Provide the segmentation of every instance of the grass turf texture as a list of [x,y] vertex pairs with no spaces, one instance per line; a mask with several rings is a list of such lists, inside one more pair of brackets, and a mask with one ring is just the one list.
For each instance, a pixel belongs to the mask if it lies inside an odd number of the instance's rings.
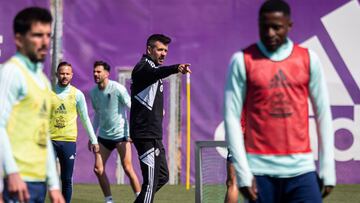
[[[154,202],[159,203],[171,203],[175,202],[188,203],[195,203],[195,190],[193,187],[188,191],[186,190],[184,185],[166,185],[156,194]],[[74,203],[100,203],[105,202],[99,185],[91,184],[77,184],[74,185],[72,201]],[[324,203],[352,203],[360,201],[360,184],[358,185],[337,185],[333,192],[329,197],[325,198]],[[113,195],[114,201],[117,203],[130,203],[134,201],[134,195],[129,185],[112,185],[111,188]],[[214,192],[217,191],[224,191],[224,186],[222,185],[220,186],[210,186],[214,187],[213,192],[210,192],[206,202],[223,202],[224,195],[223,192]],[[46,202],[50,202],[48,199]],[[208,189],[211,191],[212,189]]]

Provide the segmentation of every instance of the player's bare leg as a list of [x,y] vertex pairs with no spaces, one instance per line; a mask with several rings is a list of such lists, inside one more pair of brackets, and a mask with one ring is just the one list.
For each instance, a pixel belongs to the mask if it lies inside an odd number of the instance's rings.
[[94,171],[97,177],[103,193],[105,197],[111,196],[111,191],[109,181],[107,176],[105,170],[106,163],[111,153],[111,151],[109,150],[100,143],[99,144],[99,152],[95,153],[95,162]]
[[136,174],[133,168],[132,162],[131,147],[131,143],[129,142],[121,142],[117,144],[117,149],[120,156],[121,162],[125,173],[128,177],[130,181],[131,186],[133,191],[136,195],[140,193],[141,189],[141,187]]
[[226,182],[227,190],[224,202],[227,203],[238,203],[239,190],[238,189],[237,185],[235,168],[231,162],[227,161],[227,178]]

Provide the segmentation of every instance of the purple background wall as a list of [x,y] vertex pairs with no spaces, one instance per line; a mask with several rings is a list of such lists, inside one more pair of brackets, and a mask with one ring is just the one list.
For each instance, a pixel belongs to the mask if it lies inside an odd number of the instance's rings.
[[[184,0],[180,1],[174,0],[137,0],[119,1],[115,0],[101,1],[69,0],[64,2],[63,49],[64,59],[73,64],[75,73],[73,83],[88,96],[89,91],[94,84],[92,77],[92,65],[95,60],[104,60],[109,62],[112,67],[131,67],[138,61],[144,51],[146,38],[153,33],[163,33],[172,37],[173,41],[170,47],[166,64],[187,62],[192,64],[192,100],[191,105],[192,137],[192,154],[196,140],[214,140],[214,132],[223,119],[222,114],[223,92],[229,59],[233,53],[258,40],[257,15],[260,4],[264,1],[256,0]],[[334,119],[343,118],[355,121],[355,106],[360,103],[360,92],[354,78],[360,76],[352,76],[324,26],[320,18],[328,14],[341,6],[351,2],[347,0],[317,1],[306,0],[300,1],[290,0],[294,25],[289,37],[296,43],[301,43],[316,35],[353,101],[353,105],[342,105],[332,104]],[[19,1],[15,4],[2,1],[0,8],[1,13],[0,34],[4,35],[4,43],[0,45],[2,52],[1,63],[13,53],[12,32],[8,32],[15,12],[22,7],[17,5],[48,5],[47,1]],[[78,139],[76,168],[74,178],[76,182],[97,182],[92,172],[93,157],[86,149],[87,137],[80,124],[80,134]],[[356,158],[345,161],[337,161],[338,183],[360,183],[360,177],[355,174],[360,168],[360,162]],[[356,135],[350,129],[336,129],[336,148],[344,150],[353,145]],[[181,181],[185,182],[186,135],[185,126],[183,126],[182,166]],[[111,180],[115,181],[115,153],[109,161],[108,171]],[[191,183],[195,180],[194,156],[192,156]],[[136,158],[135,150],[133,150],[133,159],[138,172],[138,162]],[[185,87],[182,96],[182,109],[185,109]],[[116,70],[113,68],[112,79],[116,80]],[[93,112],[89,102],[89,112],[92,117]],[[184,125],[186,116],[184,111],[182,116]]]

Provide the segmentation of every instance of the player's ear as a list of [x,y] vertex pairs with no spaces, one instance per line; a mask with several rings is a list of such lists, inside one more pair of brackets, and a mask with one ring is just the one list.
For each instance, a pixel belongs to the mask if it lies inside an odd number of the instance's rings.
[[18,49],[21,49],[23,46],[23,35],[19,34],[21,33],[16,33],[18,34],[15,34],[15,44]]
[[147,46],[147,51],[146,51],[148,56],[149,55],[151,54],[151,48],[152,50],[151,46]]
[[293,22],[289,16],[288,18],[288,23],[287,21],[288,26],[288,30],[289,32],[292,28],[293,24]]

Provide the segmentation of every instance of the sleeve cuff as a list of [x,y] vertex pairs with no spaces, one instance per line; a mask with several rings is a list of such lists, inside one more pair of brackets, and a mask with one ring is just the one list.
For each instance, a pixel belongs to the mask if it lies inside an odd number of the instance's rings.
[[239,187],[251,187],[252,185],[253,175],[251,175],[245,178],[244,177],[240,178],[241,177],[237,176],[237,182]]
[[48,188],[50,189],[48,189],[49,191],[54,190],[60,190],[60,189],[59,185],[50,186],[50,184]]
[[91,144],[95,144],[93,145],[98,144],[97,138],[96,138],[92,140],[91,139]]

